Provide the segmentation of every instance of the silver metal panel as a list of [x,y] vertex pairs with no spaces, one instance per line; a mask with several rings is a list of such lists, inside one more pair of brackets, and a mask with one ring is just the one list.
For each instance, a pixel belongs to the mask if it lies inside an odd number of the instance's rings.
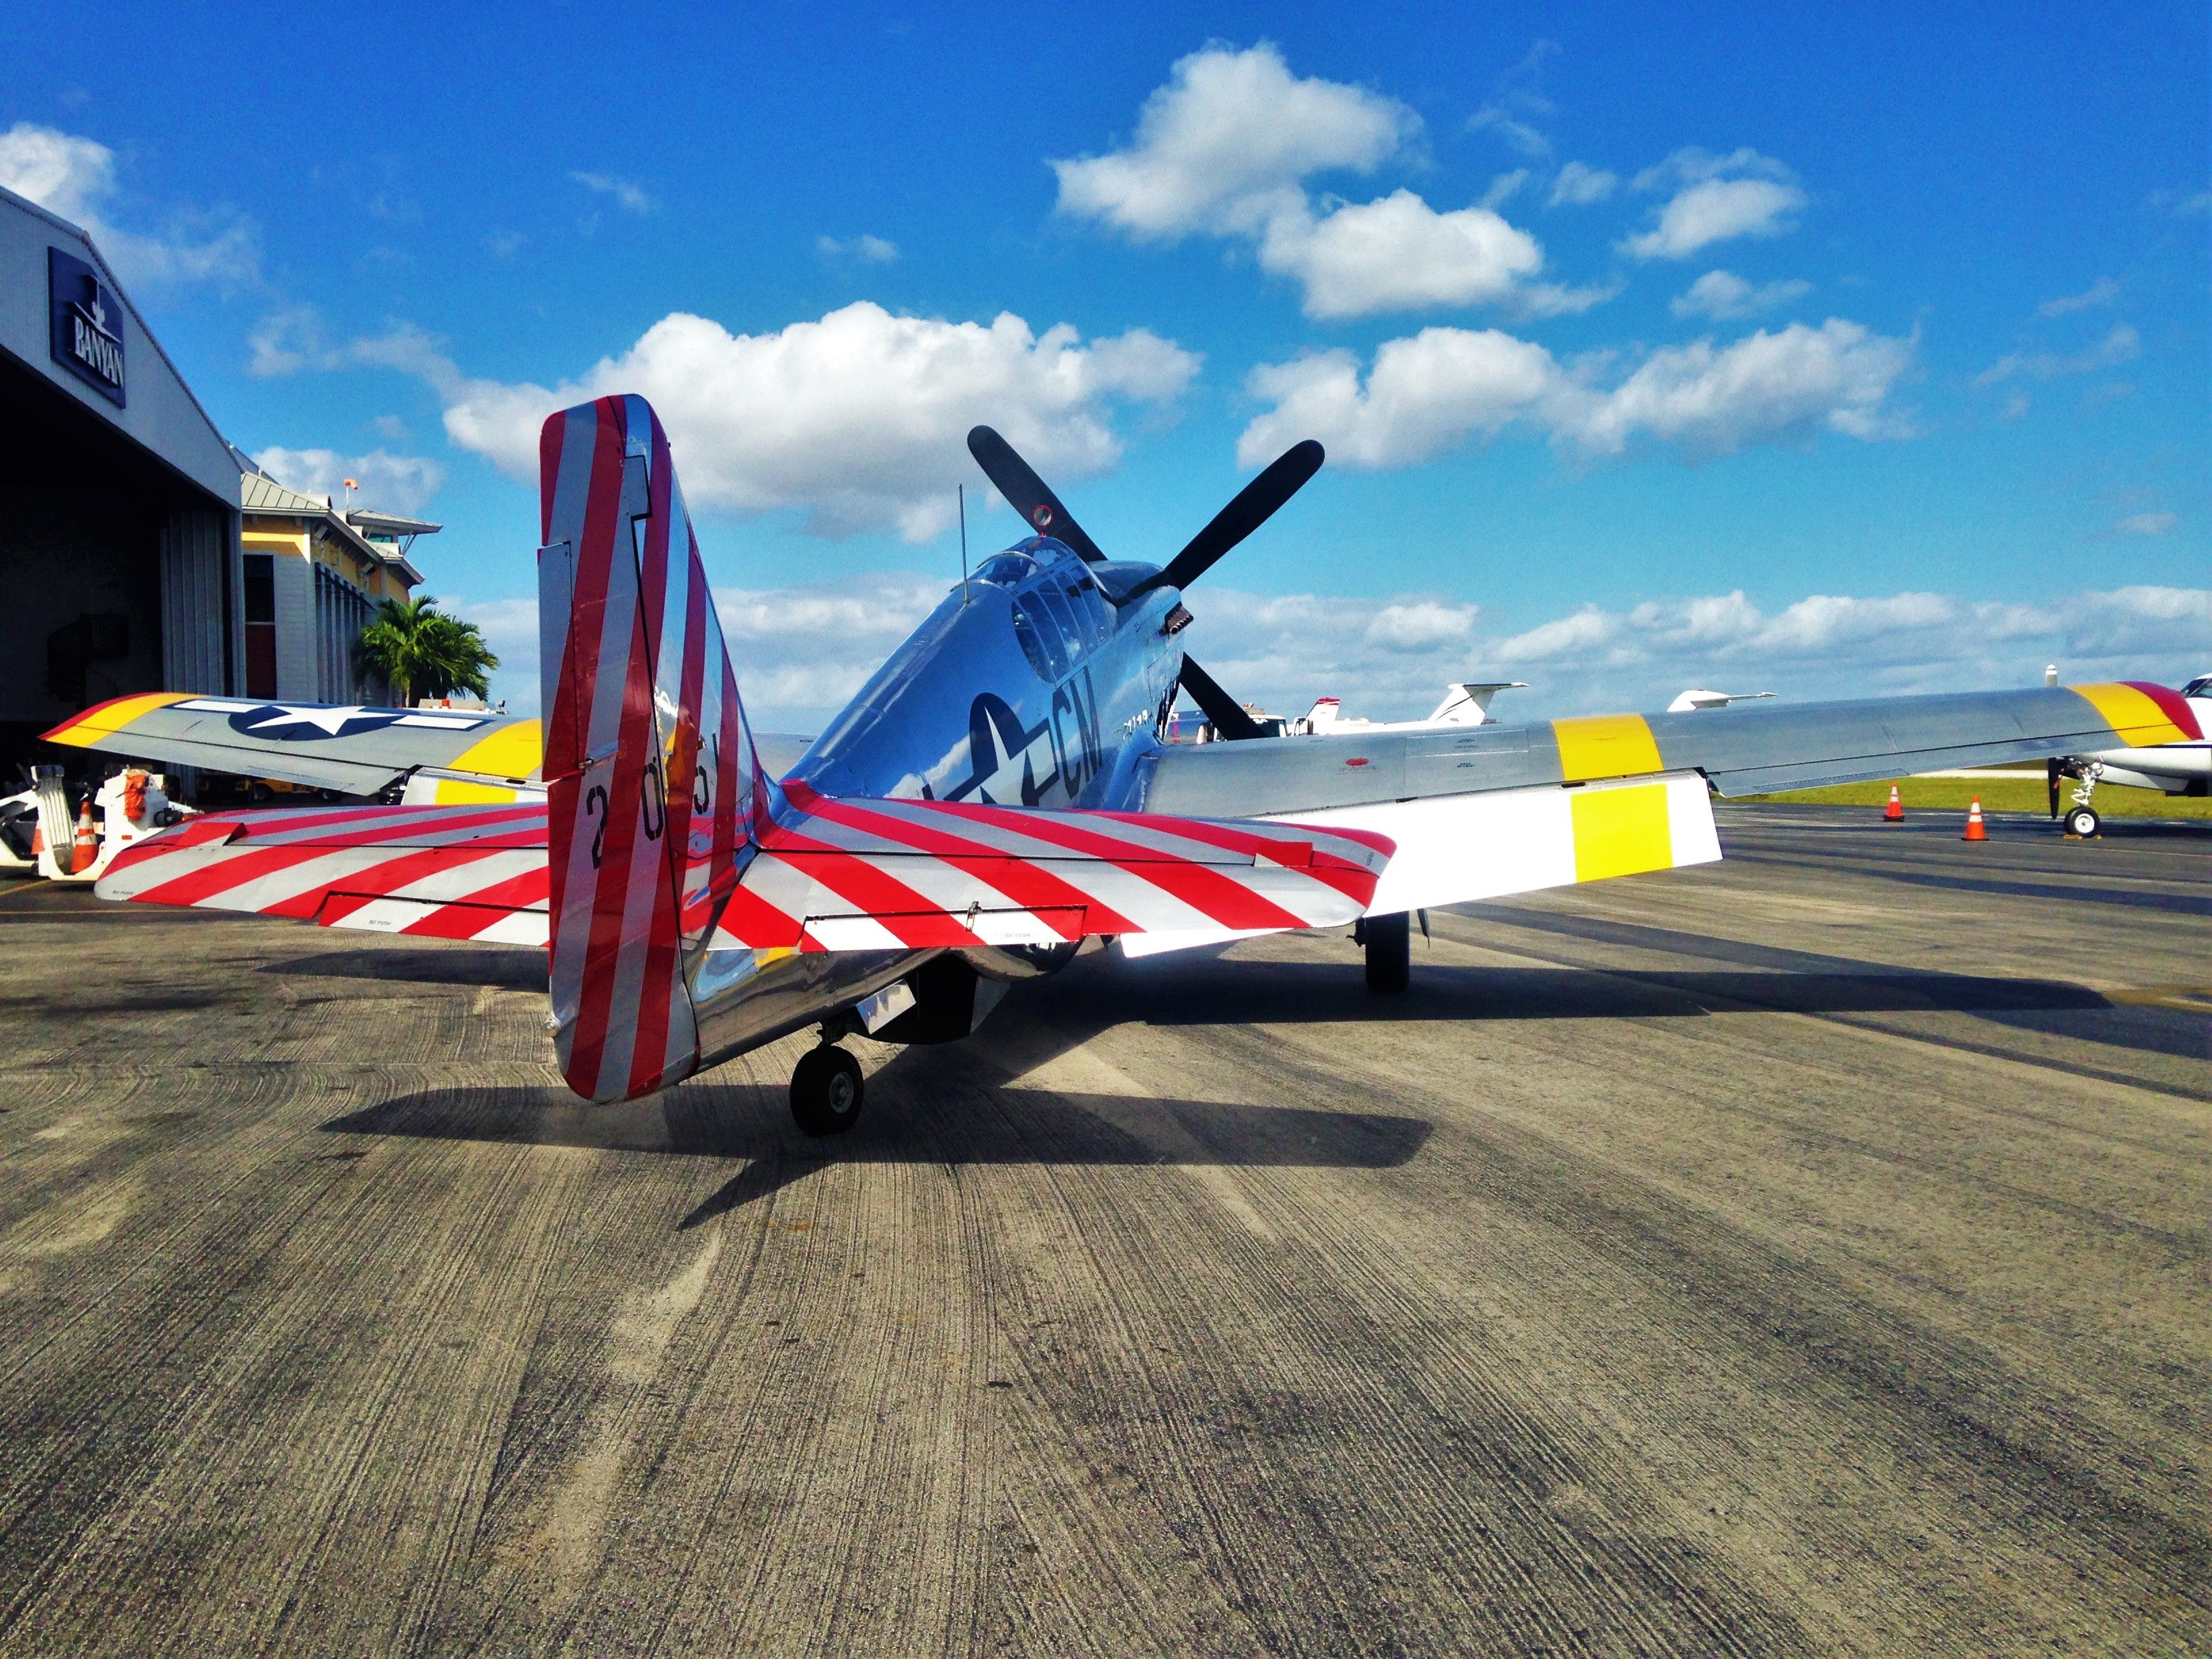
[[171,512],[160,537],[163,684],[167,689],[217,695],[226,691],[226,627],[233,609],[227,590],[237,540],[235,516],[211,509],[179,509]]

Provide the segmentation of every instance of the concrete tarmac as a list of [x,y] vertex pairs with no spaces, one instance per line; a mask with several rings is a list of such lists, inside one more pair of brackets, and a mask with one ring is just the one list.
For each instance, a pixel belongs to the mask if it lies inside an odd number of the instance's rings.
[[1287,937],[1133,964],[1097,954],[1013,994],[969,1043],[905,1053],[855,1042],[872,1072],[865,1121],[841,1143],[808,1142],[788,1122],[789,1042],[633,1107],[583,1108],[550,1067],[538,957],[114,905],[37,885],[0,890],[0,1654],[1011,1654],[2200,1655],[2211,1649],[2212,835],[2122,822],[2087,845],[2021,818],[1966,847],[1949,813],[1884,828],[1865,810],[1723,809],[1724,865],[1437,914],[1404,998],[1370,998],[1343,935]]

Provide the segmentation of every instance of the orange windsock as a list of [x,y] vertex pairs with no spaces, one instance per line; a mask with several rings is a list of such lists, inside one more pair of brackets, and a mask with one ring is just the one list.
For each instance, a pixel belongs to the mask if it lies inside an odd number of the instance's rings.
[[1901,804],[1899,787],[1893,782],[1884,815],[1885,821],[1902,821],[1904,815]]
[[71,870],[71,873],[82,873],[90,870],[99,856],[98,838],[92,815],[92,795],[88,790],[82,800],[76,831]]
[[1972,798],[1962,838],[1968,842],[1982,842],[1987,839],[1984,818],[1978,795]]

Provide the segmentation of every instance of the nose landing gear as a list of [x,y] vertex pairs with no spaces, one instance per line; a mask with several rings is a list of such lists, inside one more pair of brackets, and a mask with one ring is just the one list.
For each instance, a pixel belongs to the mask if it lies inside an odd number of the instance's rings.
[[802,1057],[794,1069],[789,1087],[793,1116],[801,1132],[811,1136],[824,1136],[848,1132],[858,1120],[864,1097],[863,1077],[858,1062],[848,1052],[826,1040]]

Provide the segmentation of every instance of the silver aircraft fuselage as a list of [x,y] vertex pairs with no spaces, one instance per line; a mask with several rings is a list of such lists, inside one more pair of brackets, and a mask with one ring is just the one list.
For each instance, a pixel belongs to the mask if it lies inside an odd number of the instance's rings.
[[[1059,540],[1037,536],[982,562],[890,656],[800,757],[785,778],[827,796],[972,801],[1007,805],[1134,809],[1143,758],[1156,750],[1176,693],[1182,653],[1176,635],[1188,619],[1176,589],[1159,586],[1117,605],[1109,593],[1128,592],[1158,568],[1133,562],[1090,565]],[[687,975],[701,1036],[702,1068],[846,1010],[908,975],[939,951],[872,951],[763,956],[750,951],[705,951]],[[1073,955],[1073,946],[1050,951],[989,949],[959,952],[981,976],[1004,981],[1054,970]]]

